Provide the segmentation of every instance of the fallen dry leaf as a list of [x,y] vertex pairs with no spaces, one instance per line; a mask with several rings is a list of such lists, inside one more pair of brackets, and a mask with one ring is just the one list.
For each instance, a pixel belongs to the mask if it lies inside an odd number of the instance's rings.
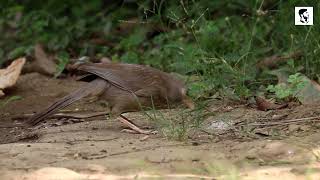
[[258,109],[263,111],[272,110],[284,108],[288,106],[288,104],[279,105],[268,101],[262,97],[257,96],[256,98],[255,96],[256,104]]
[[19,58],[15,60],[5,69],[0,69],[0,97],[5,95],[3,91],[6,88],[12,87],[16,82],[21,72],[21,70],[26,61],[27,60],[23,57],[24,58]]

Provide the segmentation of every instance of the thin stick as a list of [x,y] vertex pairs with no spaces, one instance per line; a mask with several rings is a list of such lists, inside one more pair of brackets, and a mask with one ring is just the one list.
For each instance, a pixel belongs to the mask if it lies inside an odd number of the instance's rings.
[[320,116],[316,116],[314,117],[309,117],[301,118],[286,120],[279,122],[262,123],[258,123],[246,124],[250,126],[250,125],[253,126],[262,126],[273,125],[277,125],[288,124],[298,122],[309,120],[319,121],[320,120]]

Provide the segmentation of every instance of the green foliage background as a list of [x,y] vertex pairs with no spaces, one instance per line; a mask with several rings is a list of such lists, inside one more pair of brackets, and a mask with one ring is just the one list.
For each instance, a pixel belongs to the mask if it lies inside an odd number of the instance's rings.
[[[268,70],[258,71],[256,67],[257,62],[263,58],[277,54],[284,55],[300,50],[303,54],[302,58],[295,60],[290,60],[281,66],[292,74],[299,72],[318,81],[320,69],[320,62],[319,58],[320,48],[319,39],[320,35],[319,16],[320,6],[319,2],[312,0],[292,0],[288,1],[270,0],[231,0],[227,1],[211,0],[180,0],[174,1],[156,0],[150,1],[146,0],[106,1],[99,0],[83,1],[73,1],[51,0],[46,1],[30,0],[2,0],[0,4],[0,65],[22,55],[31,56],[33,47],[37,42],[43,43],[49,51],[59,54],[69,54],[63,57],[72,57],[87,56],[99,58],[104,56],[111,57],[113,61],[147,64],[166,71],[172,71],[189,76],[189,86],[191,95],[197,98],[202,97],[210,97],[216,93],[232,95],[239,99],[248,97],[258,90],[276,82],[276,78],[268,74]],[[294,26],[294,10],[294,6],[314,6],[314,26]]]

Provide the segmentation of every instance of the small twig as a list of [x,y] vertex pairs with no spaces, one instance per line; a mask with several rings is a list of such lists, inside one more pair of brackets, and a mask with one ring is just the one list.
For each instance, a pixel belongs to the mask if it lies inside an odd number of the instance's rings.
[[263,59],[258,62],[257,66],[259,69],[266,68],[275,68],[280,63],[285,62],[290,59],[295,59],[301,57],[303,55],[302,51],[298,50],[294,52],[287,55],[282,55],[284,56],[278,55],[274,55],[270,57],[267,57]]
[[143,21],[139,21],[125,20],[118,20],[118,22],[132,24],[150,24],[150,22]]
[[188,11],[187,11],[185,6],[183,0],[180,0],[180,4],[181,4],[186,15],[189,16],[189,15]]
[[183,160],[181,159],[165,159],[165,157],[164,157],[160,160],[154,160],[147,158],[145,158],[145,161],[150,163],[157,164],[161,164],[175,162],[183,162]]
[[34,144],[49,143],[67,143],[67,144],[79,142],[99,142],[112,141],[120,138],[118,137],[113,137],[115,138],[103,139],[82,139],[76,140],[78,139],[71,141],[56,141],[40,142],[33,142],[29,144]]
[[316,117],[311,117],[301,118],[286,120],[279,122],[262,123],[256,123],[248,124],[246,125],[253,126],[261,126],[276,125],[280,125],[293,123],[309,120],[317,121],[320,120],[320,116],[314,116]]

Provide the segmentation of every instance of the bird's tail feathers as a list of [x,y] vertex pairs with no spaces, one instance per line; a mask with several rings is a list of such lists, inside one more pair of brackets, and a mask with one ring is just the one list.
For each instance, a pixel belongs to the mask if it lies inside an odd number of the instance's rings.
[[99,94],[98,91],[101,92],[105,90],[107,86],[107,82],[104,80],[99,78],[95,80],[94,80],[86,85],[79,89],[60,99],[54,103],[44,110],[37,113],[31,117],[26,121],[26,124],[30,126],[34,126],[36,125],[46,118],[55,113],[59,110],[66,107],[75,102],[91,94]]

